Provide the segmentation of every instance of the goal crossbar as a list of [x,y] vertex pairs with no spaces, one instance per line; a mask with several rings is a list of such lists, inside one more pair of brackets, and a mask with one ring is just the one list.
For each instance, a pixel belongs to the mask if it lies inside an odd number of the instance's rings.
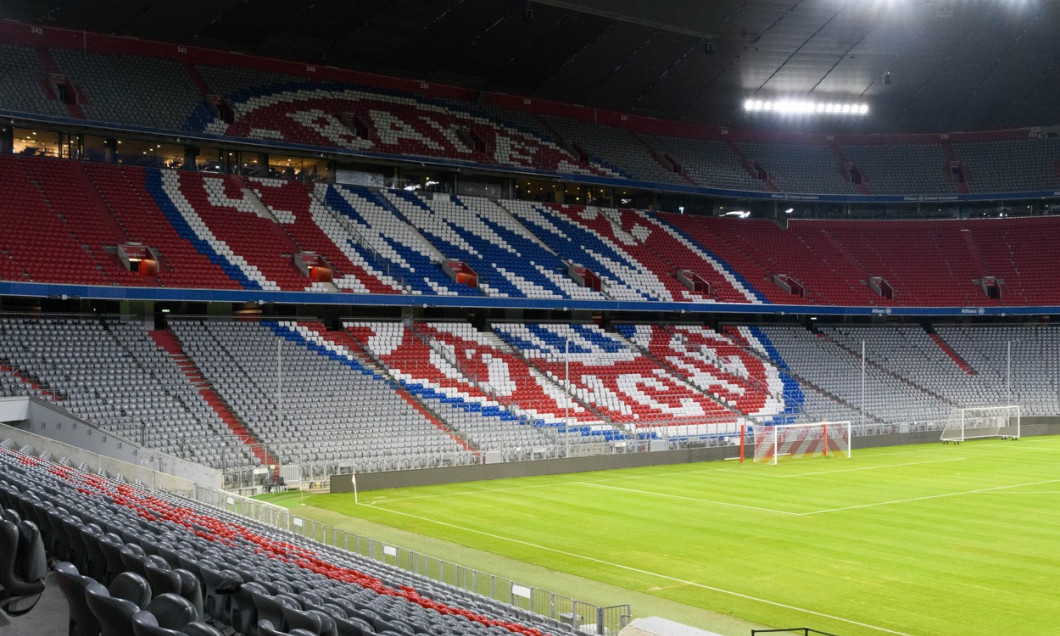
[[851,457],[852,425],[850,421],[825,421],[812,423],[780,425],[759,427],[755,432],[755,461],[776,464],[781,457],[835,456]]

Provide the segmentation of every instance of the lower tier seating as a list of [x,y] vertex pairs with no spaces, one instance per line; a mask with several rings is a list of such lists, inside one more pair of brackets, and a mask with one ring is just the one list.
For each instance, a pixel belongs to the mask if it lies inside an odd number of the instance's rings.
[[[0,505],[37,524],[49,556],[75,562],[59,564],[60,578],[73,589],[84,586],[90,613],[75,611],[76,594],[68,593],[76,633],[92,633],[88,625],[78,624],[94,615],[107,620],[108,633],[132,633],[131,629],[116,629],[143,607],[156,610],[163,605],[192,607],[191,613],[229,632],[249,633],[267,619],[277,631],[317,624],[316,633],[373,635],[386,632],[443,636],[503,634],[574,636],[573,627],[460,589],[444,585],[357,554],[320,544],[181,498],[114,481],[0,446]],[[160,603],[156,592],[169,584],[178,598],[201,598],[201,605],[174,600]],[[129,597],[125,603],[111,603],[116,611],[101,616],[92,607],[114,597]],[[89,582],[76,577],[93,576]]]
[[[0,317],[0,397],[33,395],[123,439],[215,468],[247,470],[262,463],[311,466],[318,475],[350,470],[369,472],[560,456],[568,452],[593,452],[589,445],[665,436],[728,437],[743,424],[849,420],[887,427],[945,421],[960,407],[1020,404],[1028,417],[1060,414],[1060,326],[968,325],[725,325],[717,329],[691,324],[617,324],[611,332],[591,324],[545,323],[497,323],[485,331],[464,322],[420,322],[349,321],[333,331],[318,321],[172,318],[169,331],[149,331],[139,322],[93,317],[4,315]],[[863,385],[861,350],[866,349]]]

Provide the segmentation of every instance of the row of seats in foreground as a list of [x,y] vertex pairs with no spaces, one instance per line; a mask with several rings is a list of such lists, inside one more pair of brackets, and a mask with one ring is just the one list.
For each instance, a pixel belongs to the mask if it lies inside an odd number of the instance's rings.
[[[341,550],[316,543],[181,498],[114,481],[0,446],[0,504],[40,526],[44,548],[54,557],[74,560],[74,566],[60,565],[59,577],[75,589],[83,584],[88,614],[72,608],[74,620],[90,624],[89,614],[99,621],[102,634],[128,634],[142,608],[175,624],[184,621],[184,629],[169,632],[147,631],[142,633],[195,633],[185,629],[191,618],[204,618],[227,634],[272,634],[276,633],[367,636],[464,635],[574,635],[568,625]],[[119,626],[114,632],[104,629],[103,612]],[[162,593],[153,595],[141,587],[138,576]],[[199,617],[195,584],[201,586],[202,610]],[[112,599],[137,594],[128,604]],[[68,593],[72,606],[78,602],[79,592]],[[95,579],[99,585],[75,577],[75,573]],[[111,606],[108,610],[92,610],[92,604]],[[79,626],[72,633],[93,635]],[[141,629],[168,628],[146,624]],[[142,614],[140,623],[152,622]]]

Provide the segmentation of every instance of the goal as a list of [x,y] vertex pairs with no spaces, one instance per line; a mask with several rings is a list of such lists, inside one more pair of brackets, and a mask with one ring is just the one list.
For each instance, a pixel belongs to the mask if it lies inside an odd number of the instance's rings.
[[1020,438],[1020,431],[1021,409],[1019,405],[1010,405],[1006,406],[959,408],[946,423],[941,435],[941,441],[958,443],[970,439],[996,437],[1016,439]]
[[756,462],[767,462],[775,464],[783,457],[842,456],[849,458],[851,454],[851,421],[824,422],[769,426],[762,426],[755,429],[754,445]]

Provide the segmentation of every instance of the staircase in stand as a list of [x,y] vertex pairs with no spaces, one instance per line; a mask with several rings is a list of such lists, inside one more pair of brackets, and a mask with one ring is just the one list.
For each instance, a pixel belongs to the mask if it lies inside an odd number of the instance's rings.
[[[37,50],[39,58],[49,76],[53,76],[64,75],[48,49],[42,47]],[[69,85],[77,94],[78,101],[74,103],[64,103],[67,113],[72,117],[78,119],[85,119],[84,114],[79,105],[78,105],[83,96],[77,88]],[[44,80],[45,89],[50,99],[54,99],[58,100],[59,96],[53,91],[50,80]]]
[[229,428],[235,436],[248,446],[260,463],[266,465],[279,465],[278,458],[264,450],[261,441],[254,436],[231,410],[225,402],[213,389],[196,364],[185,353],[180,342],[170,330],[151,330],[150,334],[155,343],[168,354],[180,370],[196,388],[204,400]]
[[448,436],[459,446],[465,450],[470,451],[477,457],[481,457],[481,452],[472,446],[429,410],[423,404],[407,391],[399,386],[395,386],[395,392],[405,401],[433,425]]
[[976,375],[976,370],[943,340],[942,337],[932,330],[929,330],[928,334],[931,339],[948,357],[952,359],[957,366],[968,375]]
[[[951,142],[945,140],[941,145],[943,153],[947,162],[944,175],[947,182],[952,182],[952,166],[961,166],[959,158]],[[963,194],[969,193],[969,188],[967,181],[969,176],[964,167],[960,167],[964,179],[955,184],[958,193]]]
[[[755,179],[763,181],[768,191],[775,192],[779,191],[775,185],[771,175],[763,168],[750,159],[732,140],[726,140],[728,147],[739,159],[742,166],[747,173]],[[761,175],[758,171],[761,170]]]
[[[848,159],[842,149],[837,142],[831,141],[829,145],[837,162],[837,166],[840,173],[844,180],[852,182],[857,186],[859,193],[867,195],[871,193],[864,179],[864,174],[855,166]],[[858,170],[862,178],[855,181],[852,170]]]

